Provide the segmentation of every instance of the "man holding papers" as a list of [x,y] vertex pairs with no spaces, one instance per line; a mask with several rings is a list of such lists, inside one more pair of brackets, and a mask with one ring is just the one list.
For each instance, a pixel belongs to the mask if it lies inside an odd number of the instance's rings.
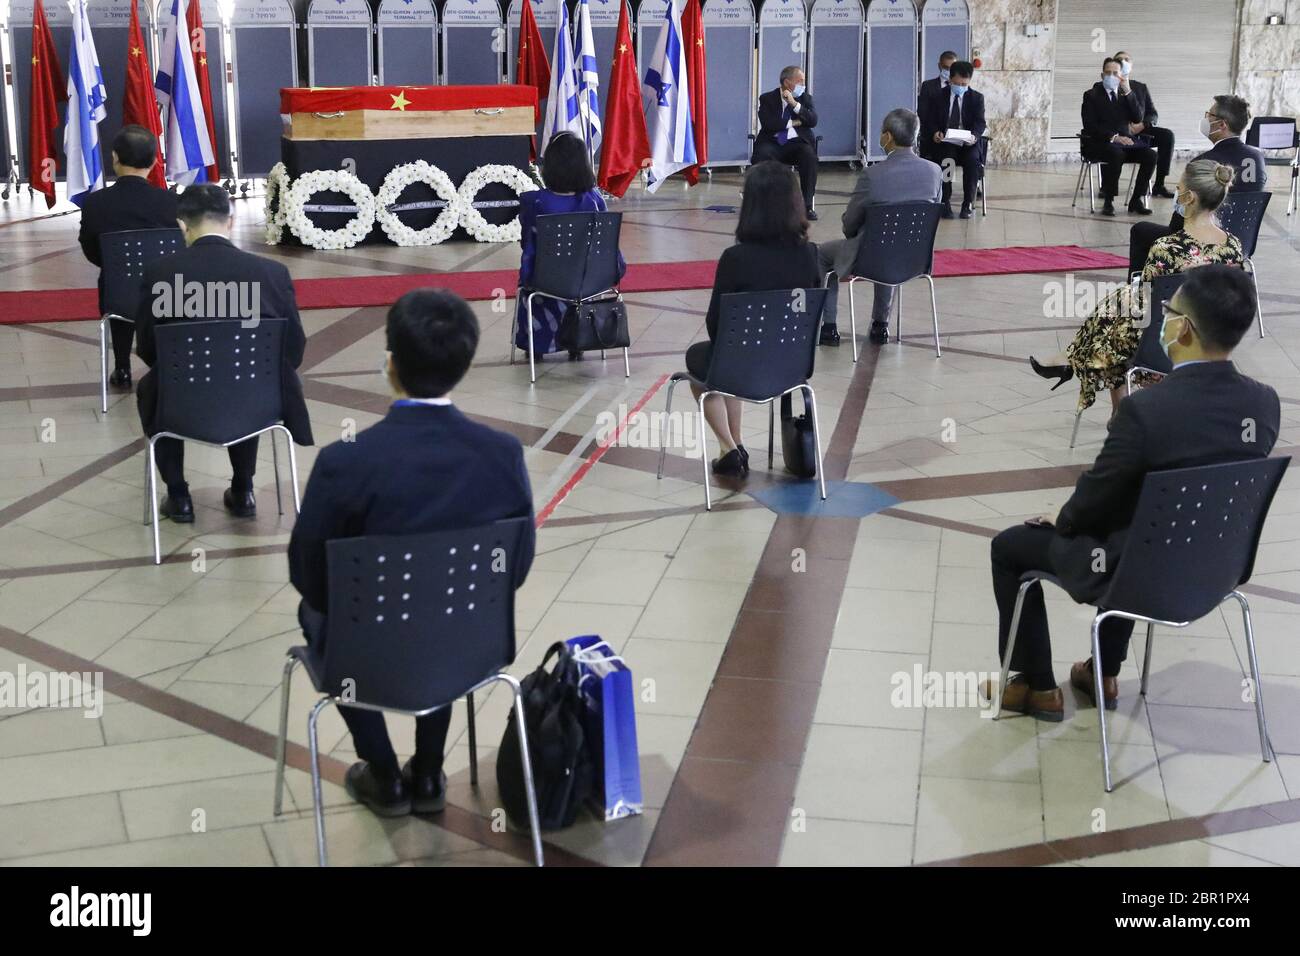
[[986,129],[983,95],[969,88],[975,67],[967,61],[954,61],[950,67],[947,87],[924,97],[921,104],[923,112],[922,127],[932,131],[927,153],[943,170],[942,185],[943,218],[953,219],[951,205],[952,183],[959,166],[963,172],[963,198],[960,215],[964,219],[971,218],[982,159],[982,138]]

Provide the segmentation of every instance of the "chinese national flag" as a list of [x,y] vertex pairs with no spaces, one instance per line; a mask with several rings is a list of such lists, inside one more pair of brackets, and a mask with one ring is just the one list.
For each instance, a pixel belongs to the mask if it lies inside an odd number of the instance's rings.
[[606,103],[598,185],[608,193],[621,198],[641,170],[643,162],[650,159],[651,155],[632,43],[627,5],[620,0],[621,9],[616,42],[613,50],[608,97]]
[[[214,158],[217,156],[217,140],[213,117],[205,33],[202,18],[200,0],[188,0],[186,19],[193,52],[196,77],[206,121],[209,139],[212,146]],[[206,171],[207,182],[216,183],[220,181],[219,166],[214,162]]]
[[[136,0],[132,0],[128,39],[128,52],[123,110],[123,125],[139,125],[150,131],[157,141],[162,131],[160,118],[147,51],[138,19]],[[161,151],[159,146],[157,156],[148,178],[151,183],[160,188],[166,188]]]
[[691,115],[693,125],[697,164],[682,171],[685,178],[691,185],[698,184],[700,170],[708,161],[707,96],[707,75],[704,33],[700,0],[687,0],[682,16],[682,32],[685,51]]
[[55,132],[59,124],[57,104],[59,100],[57,83],[62,73],[41,0],[36,0],[33,15],[33,26],[28,143],[28,181],[31,188],[44,194],[47,208],[55,206],[55,176],[57,169],[57,157]]
[[[547,98],[550,84],[550,67],[545,47],[532,10],[532,3],[527,0],[522,4],[517,60],[516,84],[534,86],[538,95],[538,104],[535,108],[535,124],[541,120],[541,102]],[[536,159],[536,142],[534,136],[530,142],[530,157]]]

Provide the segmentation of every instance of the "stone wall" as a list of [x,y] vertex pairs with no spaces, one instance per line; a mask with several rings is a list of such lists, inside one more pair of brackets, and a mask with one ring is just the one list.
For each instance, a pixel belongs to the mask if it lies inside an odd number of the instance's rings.
[[[985,96],[993,162],[1018,162],[1046,159],[1052,96],[1052,74],[1055,46],[1056,0],[969,0],[972,25],[972,51],[981,64],[973,85]],[[1025,27],[1031,24],[1042,25],[1037,37],[1026,36]]]
[[[1249,101],[1255,115],[1300,116],[1300,0],[1243,0],[1241,7],[1241,20],[1235,92]],[[1265,25],[1266,17],[1276,14],[1284,17],[1285,25]]]

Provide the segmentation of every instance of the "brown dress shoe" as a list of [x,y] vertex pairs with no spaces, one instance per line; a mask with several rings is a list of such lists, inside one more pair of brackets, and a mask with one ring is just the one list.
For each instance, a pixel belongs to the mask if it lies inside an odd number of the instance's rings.
[[[1059,687],[1046,691],[1035,691],[1030,688],[1027,678],[1023,675],[1016,675],[1010,679],[1003,691],[1001,709],[1028,715],[1040,720],[1055,722],[1062,722],[1064,714],[1063,693]],[[981,688],[981,693],[985,700],[992,700],[992,681],[985,681]]]
[[[1095,696],[1095,681],[1091,657],[1085,661],[1077,662],[1071,666],[1070,677],[1071,685],[1083,693],[1096,705]],[[1118,697],[1118,677],[1103,675],[1102,681],[1105,709],[1114,711],[1117,707]]]

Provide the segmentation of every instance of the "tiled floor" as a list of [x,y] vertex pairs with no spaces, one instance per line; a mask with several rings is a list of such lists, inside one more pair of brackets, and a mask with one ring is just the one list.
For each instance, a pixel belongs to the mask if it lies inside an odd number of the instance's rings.
[[[1072,864],[1295,865],[1300,859],[1300,487],[1289,475],[1274,504],[1250,591],[1277,762],[1260,763],[1251,707],[1240,699],[1245,652],[1240,621],[1226,609],[1178,634],[1158,635],[1149,699],[1141,700],[1131,654],[1111,724],[1116,791],[1101,790],[1095,710],[1069,693],[1065,723],[983,720],[976,708],[897,706],[896,687],[916,673],[996,670],[987,540],[998,528],[1058,507],[1104,437],[1104,408],[1086,414],[1076,450],[1068,449],[1073,394],[1048,391],[1023,360],[1065,344],[1079,320],[1049,315],[1044,305],[1062,273],[938,280],[944,355],[937,361],[926,340],[929,315],[921,289],[904,293],[904,345],[820,351],[815,381],[831,479],[876,483],[899,503],[863,519],[775,515],[738,489],[715,489],[720,506],[705,514],[697,463],[670,449],[669,478],[655,479],[653,449],[611,447],[540,529],[538,560],[518,599],[518,675],[533,668],[551,641],[596,632],[626,656],[635,675],[646,814],[610,824],[587,819],[547,840],[551,863],[908,864],[958,860]],[[107,416],[97,413],[95,328],[86,322],[0,328],[0,669],[103,671],[109,700],[99,720],[68,709],[0,710],[0,861],[63,864],[312,864],[314,855],[305,751],[295,749],[284,818],[271,817],[272,757],[282,653],[299,639],[283,551],[293,517],[276,515],[266,448],[256,521],[230,520],[219,505],[225,456],[195,447],[186,456],[199,517],[191,528],[162,527],[169,564],[151,566],[149,532],[139,524],[142,454],[133,397],[116,397]],[[619,363],[545,361],[535,388],[507,360],[508,313],[475,303],[485,333],[476,365],[454,398],[463,409],[523,439],[539,509],[595,450],[596,416],[651,395],[646,412],[664,408],[660,377],[681,367],[682,349],[701,337],[707,289],[630,295],[634,353],[630,381]],[[339,785],[352,745],[333,710],[322,721],[331,859],[336,864],[500,865],[526,861],[526,841],[493,828],[495,744],[509,701],[496,691],[479,697],[481,788],[470,788],[464,709],[454,716],[448,762],[452,806],[442,820],[381,821],[352,805]],[[941,247],[1071,244],[1125,253],[1128,223],[1069,209],[1075,167],[1045,165],[991,170],[989,216],[941,224]],[[327,442],[382,413],[382,308],[304,313],[310,341],[303,371],[318,441]],[[1269,337],[1244,341],[1238,363],[1284,396],[1281,447],[1300,445],[1300,240],[1279,193],[1256,254]],[[721,171],[700,187],[626,199],[623,252],[633,263],[714,258],[728,243],[735,216],[705,208],[737,203],[737,174]],[[284,259],[297,278],[513,268],[517,248],[462,244],[320,253],[261,246],[261,202],[237,204],[240,244]],[[0,208],[0,289],[90,287],[96,276],[75,245],[76,216],[48,218],[25,196]],[[1088,610],[1050,595],[1059,676],[1086,651]],[[815,239],[833,239],[853,174],[830,166],[823,172]],[[294,684],[291,738],[303,745],[310,688]],[[763,448],[766,417],[756,409],[746,418],[751,448]],[[397,720],[399,751],[413,746],[410,725]],[[1118,279],[1117,273],[1078,273],[1076,282]],[[299,450],[304,476],[315,450]]]

